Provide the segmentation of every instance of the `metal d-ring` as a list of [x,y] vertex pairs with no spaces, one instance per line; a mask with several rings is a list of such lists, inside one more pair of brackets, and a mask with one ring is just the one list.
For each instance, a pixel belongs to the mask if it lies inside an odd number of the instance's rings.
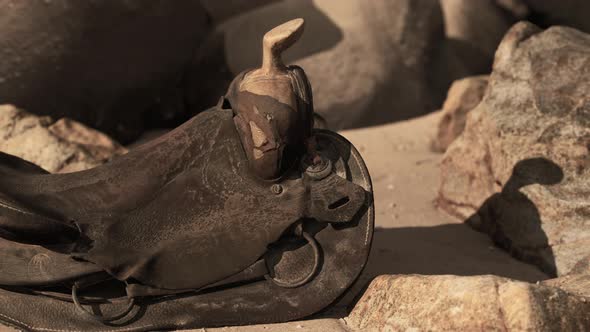
[[109,317],[107,317],[95,314],[83,308],[79,301],[77,294],[78,286],[75,282],[72,288],[72,298],[75,305],[77,309],[78,309],[83,313],[91,318],[104,323],[109,322],[115,321],[120,319],[127,315],[133,308],[135,303],[135,299],[131,297],[127,296],[129,301],[129,303],[126,309],[119,313]]
[[313,250],[314,254],[314,263],[312,269],[308,275],[302,279],[294,282],[286,282],[275,279],[268,274],[265,275],[265,278],[278,286],[285,288],[294,288],[299,287],[305,284],[311,280],[317,272],[319,265],[319,257],[320,255],[319,246],[316,240],[309,234],[303,231],[302,230],[301,234],[311,246]]
[[331,160],[326,157],[321,155],[320,153],[315,156],[320,158],[318,160],[314,165],[313,161],[308,160],[309,157],[302,159],[302,167],[304,172],[312,179],[318,181],[323,179],[332,173],[333,166]]

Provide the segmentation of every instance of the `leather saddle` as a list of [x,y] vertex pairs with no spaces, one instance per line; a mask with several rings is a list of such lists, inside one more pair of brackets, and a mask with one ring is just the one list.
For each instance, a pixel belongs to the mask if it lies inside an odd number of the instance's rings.
[[303,20],[297,19],[279,26],[266,34],[263,43],[263,64],[261,68],[240,74],[217,106],[201,113],[173,131],[101,166],[86,171],[64,174],[49,174],[37,166],[16,157],[0,153],[0,323],[32,331],[130,331],[175,329],[278,322],[301,318],[317,312],[337,300],[359,276],[368,257],[373,230],[374,215],[371,181],[366,167],[358,151],[342,136],[326,130],[313,129],[313,104],[309,82],[300,68],[283,66],[279,54],[298,39],[303,29]]

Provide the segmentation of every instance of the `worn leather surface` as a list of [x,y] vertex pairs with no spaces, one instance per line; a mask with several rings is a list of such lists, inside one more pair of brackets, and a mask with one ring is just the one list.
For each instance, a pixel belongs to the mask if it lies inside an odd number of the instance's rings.
[[[147,144],[128,156],[111,162],[119,170],[130,168],[135,172],[125,173],[100,167],[93,170],[77,173],[67,182],[62,175],[29,177],[18,190],[15,186],[18,177],[0,181],[0,189],[16,200],[30,202],[29,209],[54,216],[58,220],[74,220],[92,242],[79,244],[78,255],[103,267],[120,279],[130,277],[150,285],[193,288],[216,281],[250,265],[264,253],[267,245],[279,239],[286,228],[300,217],[308,217],[309,195],[322,186],[295,176],[280,180],[285,189],[280,195],[271,194],[269,183],[250,178],[245,173],[238,176],[241,186],[254,197],[251,201],[243,195],[233,198],[227,174],[238,174],[247,163],[231,120],[231,110],[213,109],[192,119],[204,125],[199,131],[195,122],[189,122],[165,137]],[[108,326],[82,315],[71,303],[47,297],[0,289],[0,321],[29,330],[50,331],[65,331],[148,330],[276,322],[300,318],[326,307],[346,290],[359,275],[367,259],[373,228],[373,214],[370,178],[359,154],[350,144],[336,134],[320,132],[318,136],[332,146],[331,156],[340,180],[331,177],[333,188],[349,188],[339,192],[343,195],[355,195],[359,187],[366,194],[356,209],[345,206],[341,218],[354,211],[349,223],[335,225],[311,220],[306,223],[306,228],[319,242],[321,249],[320,269],[310,282],[298,288],[281,288],[266,280],[237,285],[228,288],[161,298],[139,298],[135,309],[127,317]],[[309,245],[301,244],[280,257],[271,267],[280,279],[308,272],[313,259]],[[183,235],[222,234],[225,229],[228,237],[218,236],[219,242],[205,236],[177,242]],[[214,208],[198,204],[204,196]],[[107,304],[101,306],[100,311],[117,311]],[[220,219],[217,208],[224,211],[226,219]],[[199,216],[200,223],[192,220],[192,216]],[[219,221],[217,227],[206,220]],[[187,169],[191,171],[191,176],[183,176]],[[182,261],[177,266],[173,263],[176,258]],[[202,151],[208,151],[206,163]],[[209,169],[205,165],[223,165]],[[190,193],[193,188],[198,188],[199,193]]]
[[[279,176],[290,164],[289,156],[302,155],[305,151],[305,145],[311,134],[313,126],[313,104],[311,87],[303,70],[296,66],[290,66],[284,74],[259,77],[253,80],[246,78],[251,71],[242,72],[233,80],[226,95],[236,115],[234,119],[236,127],[241,134],[242,144],[249,159],[251,170],[264,179],[273,179]],[[260,94],[249,91],[248,86],[258,87]],[[259,142],[252,141],[255,136],[259,136]],[[252,133],[253,129],[259,133]]]

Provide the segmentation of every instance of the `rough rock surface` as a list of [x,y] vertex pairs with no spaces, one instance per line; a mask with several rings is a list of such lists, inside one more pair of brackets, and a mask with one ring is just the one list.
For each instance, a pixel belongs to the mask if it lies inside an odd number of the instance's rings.
[[469,113],[464,133],[449,147],[441,164],[442,176],[439,198],[440,205],[447,211],[462,218],[468,218],[471,225],[491,235],[495,242],[519,258],[537,265],[549,274],[565,275],[590,253],[590,98],[590,36],[571,28],[555,27],[542,31],[534,25],[522,22],[515,25],[506,35],[498,49],[488,89],[481,103]]
[[543,284],[559,288],[573,294],[590,298],[590,271],[586,271],[585,273],[581,273],[577,274],[573,273],[559,278],[550,279],[542,282]]
[[438,131],[431,145],[435,151],[444,152],[453,141],[463,132],[468,112],[477,106],[482,99],[487,87],[488,79],[487,75],[470,77],[455,81],[451,86],[444,104],[442,110],[443,115],[438,126]]
[[438,1],[422,0],[368,1],[356,0],[341,2],[326,0],[301,1],[295,0],[282,0],[227,21],[219,29],[219,38],[223,39],[223,48],[215,56],[225,54],[227,67],[219,66],[233,74],[259,65],[261,57],[260,40],[265,31],[278,23],[294,17],[303,17],[306,21],[306,32],[298,43],[285,54],[285,60],[304,67],[313,85],[315,108],[327,121],[330,128],[337,129],[377,124],[418,116],[440,107],[450,83],[457,78],[489,72],[496,47],[505,32],[515,20],[514,16],[493,1],[449,0]]
[[346,321],[351,328],[363,331],[406,331],[410,330],[425,331],[581,331],[590,329],[590,298],[574,295],[553,287],[531,284],[493,276],[460,277],[456,276],[431,276],[409,275],[405,276],[385,275],[375,279],[354,308]]
[[55,122],[49,117],[40,117],[30,114],[11,105],[0,105],[0,151],[17,156],[34,163],[52,173],[61,173],[72,172],[90,168],[106,162],[114,156],[125,153],[126,149],[104,134],[69,119],[63,118]]
[[119,139],[135,137],[142,130],[144,113],[155,108],[182,83],[183,72],[190,61],[195,48],[203,38],[209,28],[205,11],[198,0],[158,1],[129,0],[125,1],[83,1],[73,0],[17,1],[0,1],[0,83],[0,94],[3,103],[11,103],[38,115],[49,115],[56,119],[67,117],[99,129]]

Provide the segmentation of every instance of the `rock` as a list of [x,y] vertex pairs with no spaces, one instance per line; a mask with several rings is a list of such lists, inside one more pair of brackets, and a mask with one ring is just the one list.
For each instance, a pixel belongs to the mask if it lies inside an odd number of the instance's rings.
[[444,152],[447,148],[463,131],[465,125],[467,113],[477,106],[483,97],[488,84],[488,75],[480,76],[470,77],[455,81],[450,88],[442,110],[443,115],[438,126],[438,131],[432,145],[434,151]]
[[590,274],[588,270],[586,273],[575,274],[571,274],[558,278],[551,279],[541,282],[546,285],[559,288],[573,294],[590,298]]
[[571,28],[555,27],[542,31],[534,25],[522,22],[515,25],[505,36],[497,51],[488,89],[481,103],[469,113],[464,133],[450,145],[441,163],[442,178],[438,202],[442,208],[454,215],[465,219],[477,229],[490,234],[496,244],[508,250],[515,256],[538,266],[551,275],[566,275],[579,262],[590,254],[590,203],[588,199],[590,183],[590,100],[590,36]]
[[[198,0],[162,1],[144,1],[138,0],[110,1],[48,0],[44,1],[0,1],[0,59],[0,94],[3,103],[10,103],[39,115],[49,115],[56,119],[67,117],[103,131],[121,140],[127,141],[137,136],[142,130],[145,114],[150,109],[158,109],[163,100],[181,84],[185,69],[189,64],[195,49],[204,37],[209,28],[205,11]],[[157,116],[168,117],[172,115],[166,114]]]
[[570,272],[570,273],[575,274],[585,274],[590,275],[590,255],[587,255],[586,257],[578,261],[571,271]]
[[117,155],[124,154],[127,150],[104,134],[69,119],[63,118],[55,122],[49,117],[40,117],[30,114],[11,105],[0,105],[0,151],[17,156],[40,166],[51,173],[67,173],[87,169],[103,163]]
[[[228,68],[235,74],[248,68],[258,67],[261,60],[260,40],[265,31],[279,23],[295,17],[303,17],[306,21],[305,32],[299,42],[286,52],[285,61],[302,66],[310,79],[314,92],[315,110],[323,116],[331,128],[341,128],[367,125],[412,117],[435,110],[442,101],[438,93],[432,93],[430,64],[434,50],[444,37],[444,29],[442,15],[438,1],[424,0],[371,1],[355,0],[344,2],[325,0],[306,1],[286,0],[265,6],[226,21],[220,29],[224,43],[224,51]],[[446,92],[447,85],[441,90]]]
[[346,320],[350,328],[362,331],[556,331],[580,331],[590,329],[590,298],[574,295],[553,287],[531,284],[494,276],[477,276],[467,277],[444,275],[438,276],[402,275],[383,275],[374,279]]
[[366,266],[354,287],[335,306],[344,305],[350,308],[350,304],[375,276],[385,274],[437,274],[474,275],[491,274],[529,282],[549,279],[547,275],[534,266],[518,261],[494,245],[487,235],[475,231],[466,224],[437,209],[432,202],[436,200],[440,178],[440,161],[444,155],[430,151],[430,143],[441,117],[441,112],[434,112],[418,118],[377,126],[341,131],[340,134],[347,138],[361,153],[371,175],[375,201],[375,232],[373,236],[371,253]]
[[207,332],[313,332],[317,331],[326,332],[351,332],[344,323],[342,319],[334,318],[318,318],[314,317],[299,321],[292,321],[284,323],[265,324],[242,326],[219,327],[215,328],[207,328],[188,330],[185,332],[201,332],[204,330]]
[[[230,77],[248,68],[258,67],[261,58],[260,39],[265,31],[276,24],[295,17],[303,17],[306,21],[306,32],[298,43],[286,53],[286,60],[304,68],[310,79],[314,90],[315,110],[325,118],[330,128],[338,129],[372,125],[419,116],[439,108],[452,81],[459,78],[489,72],[496,47],[507,29],[516,19],[505,7],[521,8],[512,2],[500,6],[494,1],[449,0],[435,1],[418,0],[372,1],[351,0],[344,4],[328,0],[301,1],[284,0],[275,2],[226,21],[218,30],[218,34],[205,49],[209,54],[200,56],[195,68],[213,68],[212,72]],[[189,97],[194,109],[202,108],[200,101],[207,99],[200,89],[191,89],[192,93]],[[226,78],[211,83],[219,88],[209,86],[206,94],[213,95],[230,79]],[[202,71],[195,71],[189,77],[201,77]],[[226,59],[225,64],[216,63],[223,55]]]

